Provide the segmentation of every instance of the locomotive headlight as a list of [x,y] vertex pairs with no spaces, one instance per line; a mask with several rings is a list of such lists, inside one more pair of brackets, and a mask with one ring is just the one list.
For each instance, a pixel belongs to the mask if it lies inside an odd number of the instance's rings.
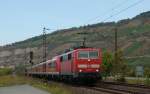
[[96,72],[99,72],[99,69],[96,69]]
[[80,72],[82,72],[81,68],[79,71]]

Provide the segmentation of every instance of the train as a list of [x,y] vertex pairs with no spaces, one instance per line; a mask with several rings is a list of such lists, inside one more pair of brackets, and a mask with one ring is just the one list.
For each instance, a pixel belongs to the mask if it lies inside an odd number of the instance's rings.
[[36,77],[44,77],[48,79],[66,80],[76,81],[81,79],[85,81],[85,80],[89,80],[96,81],[100,79],[101,79],[102,65],[102,50],[99,48],[77,48],[56,56],[51,59],[41,63],[33,65],[33,66],[27,68],[26,71],[26,75]]

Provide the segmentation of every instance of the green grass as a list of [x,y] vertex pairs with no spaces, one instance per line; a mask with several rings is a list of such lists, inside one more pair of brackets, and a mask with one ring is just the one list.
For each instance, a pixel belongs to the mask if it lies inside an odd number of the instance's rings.
[[[138,79],[139,78],[131,79],[126,78],[125,81],[125,83],[132,84],[143,84],[149,86],[150,86],[150,78],[146,78],[145,80],[140,78]],[[108,77],[104,80],[109,81],[116,81],[116,78],[114,77]]]
[[129,84],[144,84],[144,80],[135,79],[137,80],[133,79],[126,79],[126,82]]
[[47,91],[53,94],[71,94],[71,91],[67,89],[68,88],[64,86],[57,83],[49,83],[51,84],[43,83],[38,81],[38,82],[35,83],[35,82],[31,84],[33,86]]
[[150,86],[150,78],[146,78],[146,80],[134,79],[126,79],[126,82],[130,84],[143,84],[149,86]]
[[16,76],[17,77],[15,77],[11,75],[8,75],[4,76],[0,76],[0,87],[8,86],[17,85],[28,83],[26,82],[27,80],[25,78]]
[[34,87],[47,91],[50,93],[55,94],[71,94],[71,91],[66,87],[65,86],[58,83],[52,83],[48,84],[46,81],[45,83],[38,79],[29,78],[21,76],[17,76],[8,75],[4,76],[0,76],[0,87],[4,87],[8,86],[17,85],[28,84]]
[[12,73],[12,69],[10,68],[0,68],[0,76],[7,75]]

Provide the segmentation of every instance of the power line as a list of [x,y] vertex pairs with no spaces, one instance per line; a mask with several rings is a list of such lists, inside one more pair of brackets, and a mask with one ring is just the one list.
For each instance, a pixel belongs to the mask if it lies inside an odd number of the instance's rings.
[[[124,0],[124,1],[118,4],[107,11],[103,13],[103,16],[109,13],[110,12],[115,10],[122,6],[124,4],[128,2],[130,0]],[[102,16],[100,15],[98,16],[97,16],[87,21],[86,23],[90,22],[97,19],[98,18]]]
[[123,12],[124,12],[129,9],[135,6],[144,1],[145,0],[140,0],[131,5],[126,8],[123,9],[116,13],[112,15],[111,15],[100,22],[104,22],[109,19],[117,15],[122,13]]

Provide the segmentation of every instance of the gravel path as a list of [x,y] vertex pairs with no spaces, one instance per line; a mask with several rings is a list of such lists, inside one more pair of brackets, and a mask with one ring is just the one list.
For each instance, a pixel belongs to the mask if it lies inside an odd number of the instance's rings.
[[39,89],[33,87],[29,85],[20,85],[16,86],[4,87],[0,87],[0,94],[51,94],[45,91],[43,91]]

